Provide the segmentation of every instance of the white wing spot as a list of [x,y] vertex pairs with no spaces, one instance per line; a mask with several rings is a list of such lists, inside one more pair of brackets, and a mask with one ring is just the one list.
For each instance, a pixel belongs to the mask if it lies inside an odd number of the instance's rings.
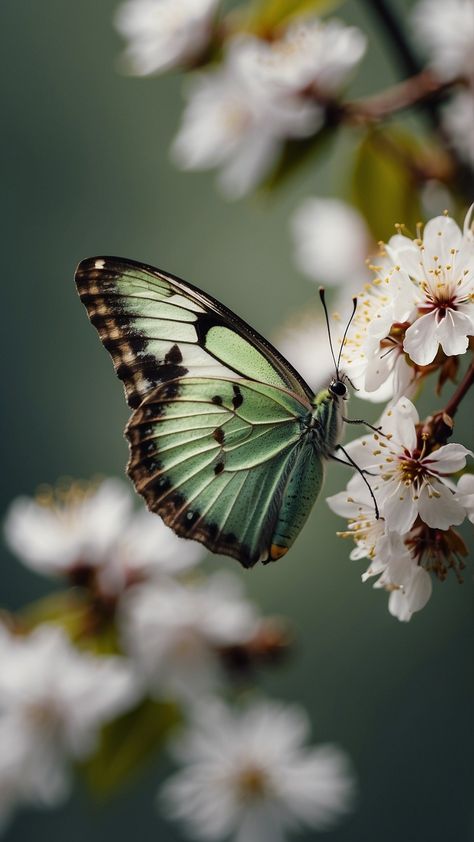
[[103,269],[105,265],[105,261],[103,260],[96,260],[94,264],[95,268],[98,269]]

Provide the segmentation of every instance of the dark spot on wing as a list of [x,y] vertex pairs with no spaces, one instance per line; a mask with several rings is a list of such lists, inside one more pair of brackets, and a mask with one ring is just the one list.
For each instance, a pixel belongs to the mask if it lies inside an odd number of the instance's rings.
[[223,430],[220,426],[213,431],[213,437],[219,444],[223,443],[225,439],[225,435]]
[[220,395],[216,395],[212,397],[212,402],[217,405],[222,405],[223,401],[223,399]]
[[220,462],[217,462],[214,468],[214,472],[216,476],[217,475],[221,473],[224,469],[224,462],[222,461],[218,461]]
[[177,344],[174,344],[167,353],[164,360],[165,364],[169,364],[176,365],[180,364],[183,360],[182,354]]
[[232,402],[234,409],[238,409],[243,402],[243,396],[238,385],[233,383],[233,390],[234,396]]

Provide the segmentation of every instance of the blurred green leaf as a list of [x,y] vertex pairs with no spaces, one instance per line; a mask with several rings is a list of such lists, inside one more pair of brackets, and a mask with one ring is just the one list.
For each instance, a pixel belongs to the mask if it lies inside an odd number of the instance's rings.
[[309,138],[300,140],[291,140],[286,142],[278,159],[272,171],[263,184],[263,189],[269,191],[279,188],[284,184],[305,165],[311,161],[313,162],[327,152],[328,145],[335,135],[334,125],[327,125],[315,135]]
[[415,234],[417,222],[421,220],[421,209],[418,192],[419,176],[417,156],[418,150],[411,136],[398,130],[383,131],[373,130],[366,134],[359,146],[356,153],[352,178],[351,193],[352,201],[364,216],[373,235],[376,240],[386,240],[395,233],[395,224],[402,223]]
[[311,14],[322,15],[342,5],[345,0],[254,0],[247,9],[238,10],[237,15],[241,15],[239,29],[264,37],[271,35],[275,29],[286,25],[294,18]]
[[65,591],[56,592],[26,606],[19,616],[20,623],[28,631],[32,630],[43,623],[53,623],[61,627],[75,644],[95,654],[113,654],[119,651],[113,614],[99,603],[92,601],[88,592],[80,588],[72,588]]
[[103,799],[111,796],[137,773],[165,743],[170,733],[181,721],[180,712],[174,703],[153,701],[147,698],[136,708],[109,724],[103,729],[97,751],[82,767],[86,781],[92,793]]

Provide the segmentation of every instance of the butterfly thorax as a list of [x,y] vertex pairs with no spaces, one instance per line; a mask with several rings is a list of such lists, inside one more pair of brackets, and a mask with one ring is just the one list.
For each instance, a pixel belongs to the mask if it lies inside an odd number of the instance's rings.
[[311,427],[316,447],[325,458],[329,458],[334,452],[342,437],[344,423],[343,418],[343,409],[344,403],[348,398],[348,392],[343,379],[333,379],[327,388],[322,390],[315,395],[313,401],[313,410],[311,414]]

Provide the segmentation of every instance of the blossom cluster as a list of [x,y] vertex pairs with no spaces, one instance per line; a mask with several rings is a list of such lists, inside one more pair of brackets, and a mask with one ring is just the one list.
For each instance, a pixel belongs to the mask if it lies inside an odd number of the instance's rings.
[[[224,40],[222,60],[214,69],[197,73],[186,88],[186,104],[181,125],[172,147],[172,155],[176,163],[185,170],[220,168],[219,185],[229,198],[239,198],[259,183],[270,171],[285,140],[316,135],[325,124],[327,103],[336,99],[347,84],[366,51],[366,38],[360,30],[336,20],[322,21],[314,16],[293,21],[274,38],[267,39],[248,33],[237,32]],[[217,25],[217,0],[128,0],[119,7],[116,19],[117,27],[127,42],[125,57],[129,70],[140,75],[159,72],[174,67],[191,67],[206,48],[211,48]]]
[[[232,832],[237,840],[258,831],[257,839],[283,839],[286,830],[301,825],[324,828],[351,807],[355,785],[346,754],[335,746],[304,747],[310,726],[302,709],[260,699],[235,710],[217,699],[227,688],[230,668],[244,676],[246,667],[264,663],[286,645],[282,622],[263,617],[246,596],[239,579],[224,571],[206,575],[200,564],[204,551],[201,545],[177,537],[156,515],[134,508],[131,489],[116,479],[93,483],[61,483],[56,489],[42,488],[36,498],[21,497],[12,502],[5,521],[5,537],[12,551],[34,572],[61,579],[72,587],[65,615],[57,615],[32,627],[27,613],[0,625],[0,731],[3,751],[0,761],[0,824],[5,826],[15,810],[25,805],[52,806],[60,804],[70,792],[73,765],[90,757],[99,747],[100,728],[125,712],[135,709],[137,717],[144,699],[176,705],[184,726],[175,748],[169,744],[182,768],[165,786],[158,802],[166,813],[181,820],[203,839],[217,839]],[[113,630],[113,653],[100,655]],[[80,610],[72,611],[74,593]],[[33,615],[41,619],[41,602]]]

